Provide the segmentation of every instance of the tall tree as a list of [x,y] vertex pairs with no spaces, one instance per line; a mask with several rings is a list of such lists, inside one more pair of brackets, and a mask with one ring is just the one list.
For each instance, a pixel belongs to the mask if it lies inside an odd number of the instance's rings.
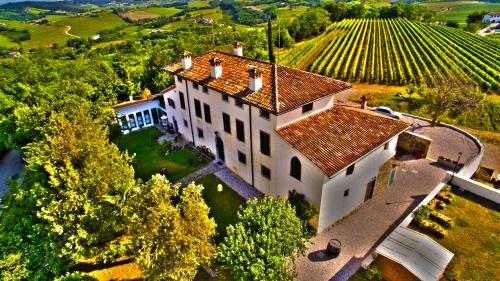
[[426,110],[432,117],[431,126],[435,126],[438,120],[438,118],[448,111],[452,112],[457,115],[465,111],[477,108],[480,104],[484,97],[475,87],[463,85],[459,85],[452,83],[447,84],[442,84],[435,87],[424,90],[421,91],[422,99],[426,101]]
[[121,254],[123,249],[115,239],[124,228],[123,222],[126,218],[121,216],[117,206],[108,202],[107,197],[119,193],[121,188],[134,185],[134,173],[129,157],[121,153],[115,145],[109,142],[106,127],[91,118],[75,107],[70,117],[60,113],[53,113],[46,127],[43,139],[26,147],[25,152],[27,164],[25,175],[18,181],[12,184],[11,191],[2,201],[5,205],[0,216],[0,258],[5,258],[12,254],[20,254],[31,274],[29,279],[51,279],[67,270],[76,260],[85,257],[96,257],[104,260]]
[[246,207],[238,212],[239,221],[234,225],[227,226],[227,235],[219,247],[219,260],[226,265],[237,280],[292,280],[295,275],[293,263],[295,254],[304,254],[305,250],[306,235],[301,221],[296,215],[294,209],[286,199],[276,199],[267,195],[262,201],[254,200],[247,202]]
[[153,280],[193,280],[200,265],[209,264],[216,252],[213,242],[216,226],[214,220],[208,217],[209,209],[202,197],[202,186],[198,186],[193,183],[179,191],[179,186],[170,184],[164,176],[155,175],[145,184],[139,186],[133,201],[133,219],[130,225],[130,231],[137,262],[144,271],[146,278]]
[[275,63],[274,46],[272,32],[272,28],[271,19],[268,19],[268,28],[267,32],[268,38],[267,37],[268,42],[269,60],[271,63]]

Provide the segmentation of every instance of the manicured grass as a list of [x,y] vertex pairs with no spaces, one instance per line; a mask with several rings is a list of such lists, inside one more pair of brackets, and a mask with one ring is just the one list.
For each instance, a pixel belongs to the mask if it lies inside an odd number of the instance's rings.
[[[220,242],[225,235],[226,227],[236,222],[237,220],[237,211],[239,210],[240,206],[245,204],[246,200],[240,196],[216,177],[213,175],[208,175],[195,182],[204,186],[203,195],[205,201],[210,208],[210,212],[209,216],[214,218],[217,224],[217,232],[216,243]],[[217,191],[217,184],[222,184],[223,188],[222,192]]]
[[451,205],[448,205],[446,209],[440,212],[454,220],[455,228],[449,229],[446,237],[439,239],[433,237],[436,241],[455,254],[455,255],[445,271],[444,280],[497,280],[500,275],[500,240],[498,236],[500,233],[500,205],[487,200],[467,192],[462,192],[454,190],[455,199]]
[[129,155],[136,155],[132,164],[135,170],[135,176],[146,181],[154,174],[159,173],[162,167],[166,167],[168,171],[167,178],[171,181],[176,181],[206,165],[208,161],[204,160],[201,162],[196,161],[197,153],[193,150],[189,148],[184,149],[174,152],[170,152],[166,157],[161,151],[161,146],[156,143],[156,139],[161,136],[161,132],[156,127],[135,132],[119,137],[114,141],[120,149],[128,151]]
[[60,27],[71,26],[71,34],[85,38],[90,37],[96,34],[100,31],[106,29],[111,29],[123,25],[128,24],[115,14],[110,12],[104,12],[102,13],[97,13],[97,16],[83,16],[67,18],[56,21],[53,25]]

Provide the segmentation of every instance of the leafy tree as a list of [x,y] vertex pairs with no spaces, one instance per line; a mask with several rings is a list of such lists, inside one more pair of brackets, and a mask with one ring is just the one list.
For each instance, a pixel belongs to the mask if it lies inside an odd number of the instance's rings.
[[209,209],[202,197],[202,186],[198,186],[192,183],[179,191],[179,186],[170,184],[164,176],[154,175],[147,183],[139,186],[133,201],[133,217],[130,227],[130,232],[137,263],[144,271],[146,278],[154,280],[192,280],[195,276],[200,265],[208,264],[217,251],[212,243],[216,227],[214,220],[208,217]]
[[481,23],[485,14],[487,14],[487,12],[483,11],[475,11],[468,15],[466,20],[467,24],[470,24]]
[[28,145],[25,150],[27,164],[25,174],[19,181],[11,183],[11,191],[1,200],[5,205],[0,217],[0,259],[5,260],[12,254],[21,254],[30,273],[29,279],[48,280],[65,272],[77,260],[83,257],[96,257],[105,261],[122,254],[125,249],[114,241],[124,227],[123,223],[127,218],[120,215],[119,206],[109,203],[106,197],[119,193],[121,187],[134,185],[134,171],[130,164],[131,159],[120,152],[115,145],[109,143],[106,127],[93,120],[83,112],[74,109],[70,118],[61,113],[53,113],[43,133],[44,139]]
[[3,281],[11,280],[15,281],[27,279],[29,273],[27,267],[26,263],[22,261],[22,255],[19,253],[10,253],[3,257],[0,261],[0,280],[5,280]]
[[261,202],[256,199],[247,202],[247,206],[238,212],[239,221],[234,225],[227,226],[227,235],[219,247],[219,260],[226,265],[237,280],[292,280],[295,275],[293,263],[295,254],[304,254],[305,250],[306,235],[301,221],[296,215],[294,209],[286,199],[276,199],[267,195]]
[[465,86],[459,86],[453,83],[448,84],[444,84],[422,91],[422,97],[426,102],[426,111],[430,114],[432,119],[431,126],[435,126],[438,118],[448,111],[450,111],[457,115],[465,111],[478,107],[484,97],[476,88]]
[[346,18],[348,18],[349,14],[349,8],[345,2],[329,2],[331,3],[327,3],[324,7],[324,9],[330,13],[330,20],[333,22],[340,21]]
[[329,13],[325,10],[321,8],[313,8],[303,13],[294,20],[288,28],[291,35],[298,41],[312,37],[318,35],[323,32],[330,23],[331,23],[329,17],[330,17]]

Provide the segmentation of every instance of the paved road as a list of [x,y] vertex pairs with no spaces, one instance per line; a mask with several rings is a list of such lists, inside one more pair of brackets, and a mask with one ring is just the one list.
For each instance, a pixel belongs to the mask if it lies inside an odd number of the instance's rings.
[[17,176],[22,172],[24,167],[24,163],[20,152],[15,150],[10,150],[0,161],[0,198],[7,190],[7,185],[6,185],[8,178]]

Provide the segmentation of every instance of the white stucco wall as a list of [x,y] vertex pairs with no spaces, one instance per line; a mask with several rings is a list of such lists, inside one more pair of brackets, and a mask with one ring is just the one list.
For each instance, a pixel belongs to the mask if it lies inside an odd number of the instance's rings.
[[[386,151],[383,144],[356,162],[354,172],[350,175],[346,175],[346,169],[341,170],[323,185],[322,192],[318,231],[320,232],[332,224],[349,214],[364,202],[367,186],[370,181],[378,175],[379,167],[396,154],[397,136],[389,140],[389,147]],[[349,188],[349,195],[344,197],[344,191]]]
[[[275,156],[273,170],[275,170],[276,174],[270,194],[274,196],[287,197],[290,191],[294,189],[299,193],[303,193],[308,201],[320,209],[322,189],[323,184],[329,179],[318,167],[296,150],[287,142],[282,138],[278,136],[276,139],[277,141],[277,147],[280,147]],[[290,175],[291,158],[297,157],[301,164],[301,179],[300,181]]]
[[313,109],[310,111],[303,114],[302,111],[302,107],[297,108],[287,112],[281,114],[277,116],[277,128],[284,126],[297,120],[319,112],[326,109],[333,107],[334,97],[332,94],[331,96],[326,97],[317,100],[313,102]]

